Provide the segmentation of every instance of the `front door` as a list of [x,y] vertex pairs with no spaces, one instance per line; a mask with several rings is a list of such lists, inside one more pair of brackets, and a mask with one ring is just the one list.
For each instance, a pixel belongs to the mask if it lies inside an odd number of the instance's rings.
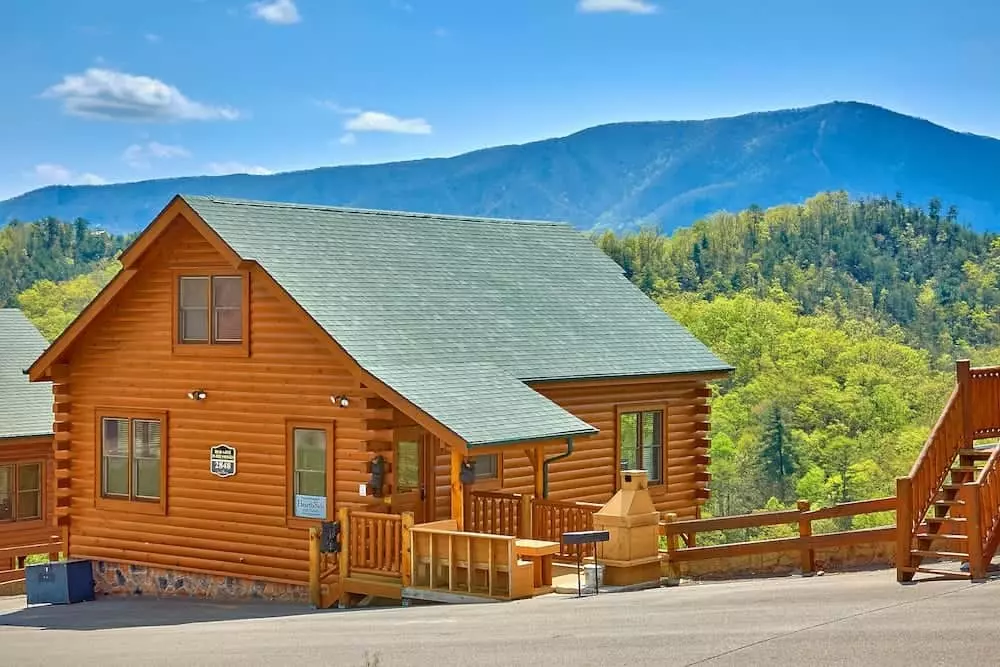
[[413,512],[415,523],[423,523],[434,519],[434,493],[435,489],[434,476],[434,455],[431,438],[419,427],[396,429],[393,469],[394,485],[392,497],[392,513]]

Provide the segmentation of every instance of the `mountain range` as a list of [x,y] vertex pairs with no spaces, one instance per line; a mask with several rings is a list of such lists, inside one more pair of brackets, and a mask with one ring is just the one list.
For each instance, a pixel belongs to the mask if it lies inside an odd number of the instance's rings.
[[904,194],[905,200],[925,204],[932,196],[959,208],[960,219],[978,229],[1000,230],[1000,139],[959,132],[873,105],[854,102],[834,102],[817,106],[705,120],[618,123],[593,127],[565,137],[474,151],[457,156],[372,165],[328,167],[267,175],[197,176],[95,186],[49,186],[0,202],[0,222],[39,219],[50,215],[65,220],[81,217],[112,232],[130,232],[142,228],[176,193],[453,214],[568,221],[581,229],[608,228],[621,232],[652,223],[666,232],[715,211],[800,201],[822,190],[844,190],[855,196]]

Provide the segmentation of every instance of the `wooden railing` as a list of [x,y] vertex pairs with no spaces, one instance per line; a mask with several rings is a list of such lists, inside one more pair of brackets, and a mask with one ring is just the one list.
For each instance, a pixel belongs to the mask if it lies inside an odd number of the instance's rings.
[[354,573],[371,574],[395,577],[401,576],[403,542],[402,535],[402,514],[386,514],[356,511],[351,511],[347,514],[348,520],[344,522],[346,533],[344,542],[349,550],[349,575]]
[[[677,520],[675,514],[668,514],[660,524],[660,533],[667,545],[660,553],[665,554],[672,578],[679,578],[681,562],[735,557],[795,550],[800,551],[800,568],[804,574],[815,571],[815,550],[857,544],[894,541],[896,528],[892,526],[844,531],[813,535],[812,521],[889,511],[896,509],[896,498],[886,497],[878,499],[838,504],[827,508],[811,509],[808,501],[799,501],[796,509],[705,519]],[[678,537],[713,531],[759,527],[796,523],[799,535],[791,537],[682,548]]]
[[532,502],[532,537],[536,539],[559,542],[562,546],[560,552],[554,556],[554,560],[569,561],[576,561],[579,550],[584,558],[593,556],[593,545],[576,546],[562,544],[562,534],[575,531],[592,530],[594,526],[592,515],[604,505],[595,503],[560,501],[534,498]]
[[967,517],[970,575],[975,579],[980,579],[986,576],[989,564],[1000,540],[1000,447],[996,447],[993,451],[975,482],[963,485],[959,497],[966,501]]
[[970,409],[971,426],[974,438],[988,438],[1000,436],[1000,367],[969,368],[969,381],[973,398]]
[[470,494],[469,515],[465,525],[469,531],[479,533],[525,537],[531,537],[531,496],[525,494],[479,491],[474,491]]
[[37,535],[32,535],[30,540],[26,543],[0,547],[0,584],[7,583],[24,579],[25,573],[26,559],[31,556],[42,555],[47,555],[49,560],[58,560],[63,546],[60,536],[51,536],[45,537]]

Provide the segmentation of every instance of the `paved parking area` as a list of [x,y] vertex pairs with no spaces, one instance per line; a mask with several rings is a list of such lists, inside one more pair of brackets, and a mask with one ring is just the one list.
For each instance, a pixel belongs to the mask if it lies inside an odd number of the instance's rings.
[[177,600],[111,599],[66,607],[24,607],[24,598],[0,598],[0,665],[144,666],[149,665],[296,665],[375,665],[573,665],[887,665],[1000,664],[1000,582],[927,581],[912,585],[897,585],[892,570],[807,578],[797,577],[694,585],[583,598],[556,595],[514,603],[315,612],[299,607],[264,604],[220,604]]

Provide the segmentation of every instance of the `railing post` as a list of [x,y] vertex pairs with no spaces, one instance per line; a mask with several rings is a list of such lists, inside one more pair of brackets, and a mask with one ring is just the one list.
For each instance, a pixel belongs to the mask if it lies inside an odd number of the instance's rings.
[[963,440],[962,447],[965,448],[971,447],[974,440],[974,432],[972,418],[972,398],[971,368],[969,360],[958,360],[956,364],[957,383],[960,389],[963,431]]
[[906,582],[912,580],[914,572],[904,571],[912,566],[911,548],[913,519],[912,514],[912,480],[908,477],[899,477],[896,481],[896,496],[897,500],[896,517],[896,552],[895,556],[898,582]]
[[309,587],[310,603],[313,608],[317,609],[321,607],[321,584],[320,579],[321,571],[321,553],[320,549],[321,535],[321,529],[317,527],[311,527],[308,534],[309,572]]
[[338,556],[338,564],[340,588],[340,595],[339,604],[341,608],[346,608],[349,602],[350,598],[349,594],[346,589],[346,581],[350,575],[351,532],[350,529],[350,508],[343,507],[339,510],[338,515],[341,526],[341,547]]
[[967,514],[969,565],[970,574],[972,579],[983,579],[986,575],[986,565],[984,561],[983,544],[983,529],[980,510],[980,488],[977,482],[963,484],[960,494],[966,502]]
[[811,506],[809,500],[797,500],[797,508],[799,512],[798,528],[801,545],[800,560],[801,573],[804,575],[812,575],[815,570],[815,553],[813,548],[811,547],[809,539],[812,535],[811,524],[811,520],[808,515]]
[[678,549],[678,545],[677,534],[673,532],[671,524],[677,521],[677,514],[672,512],[664,516],[665,523],[664,530],[666,537],[667,544],[668,586],[673,586],[678,584],[680,579],[680,569],[679,564],[675,559],[675,555]]
[[414,524],[414,514],[411,512],[403,512],[401,519],[401,537],[402,545],[401,570],[401,581],[403,588],[407,588],[411,586],[412,580],[412,542],[411,529]]
[[532,522],[532,506],[533,496],[530,494],[521,494],[519,501],[519,510],[520,514],[519,519],[520,524],[519,537],[527,539],[531,538],[533,533]]

